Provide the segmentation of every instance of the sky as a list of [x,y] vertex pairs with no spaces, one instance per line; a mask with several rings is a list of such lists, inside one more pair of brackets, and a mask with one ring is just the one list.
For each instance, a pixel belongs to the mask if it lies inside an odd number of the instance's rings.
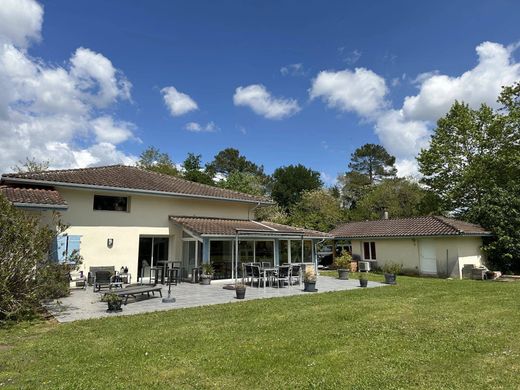
[[51,0],[0,0],[0,172],[9,171],[26,158],[50,162],[52,168],[73,168],[121,163],[133,165],[142,151],[152,145],[169,154],[176,163],[181,163],[189,152],[202,155],[203,162],[209,162],[218,151],[232,146],[271,174],[276,167],[300,163],[320,172],[326,185],[332,185],[338,174],[346,170],[351,153],[364,143],[381,143],[396,159],[400,176],[417,175],[416,154],[427,146],[437,118],[442,117],[457,98],[475,108],[484,102],[494,107],[501,87],[520,80],[520,2],[516,1],[307,1],[169,1],[93,0],[85,1]]

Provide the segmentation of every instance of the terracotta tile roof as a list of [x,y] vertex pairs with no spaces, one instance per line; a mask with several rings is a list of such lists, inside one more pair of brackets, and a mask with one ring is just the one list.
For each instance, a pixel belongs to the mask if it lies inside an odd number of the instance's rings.
[[237,229],[246,234],[249,230],[256,233],[276,236],[291,235],[302,235],[309,238],[330,238],[329,234],[321,232],[268,222],[261,222],[248,220],[209,218],[170,216],[171,220],[187,229],[189,231],[200,236],[205,235],[211,236],[213,235],[218,236],[222,235],[227,236],[236,236]]
[[199,197],[250,202],[272,203],[269,199],[193,182],[176,177],[148,171],[137,167],[120,165],[78,169],[46,171],[37,173],[14,173],[2,175],[2,182],[16,182],[35,183],[55,185],[59,183],[83,187],[104,187],[135,191],[163,193],[171,195],[182,195],[190,197]]
[[465,235],[485,236],[492,234],[480,226],[454,219],[436,216],[426,216],[426,217],[380,220],[348,223],[340,225],[331,231],[330,234],[336,237],[347,238],[366,238],[389,237],[409,237],[432,236],[442,236]]
[[0,186],[0,193],[4,195],[10,202],[18,206],[34,206],[32,207],[40,206],[50,208],[67,208],[67,203],[56,190],[48,188],[26,188],[22,187]]

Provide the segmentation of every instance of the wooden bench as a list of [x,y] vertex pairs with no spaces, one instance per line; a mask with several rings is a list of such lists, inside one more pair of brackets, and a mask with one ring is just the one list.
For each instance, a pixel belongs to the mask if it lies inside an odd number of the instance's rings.
[[162,287],[150,285],[147,286],[145,285],[142,286],[129,287],[117,290],[110,291],[105,293],[104,295],[110,294],[114,294],[120,297],[125,298],[124,303],[126,306],[128,299],[128,297],[131,296],[135,299],[137,295],[142,295],[147,294],[149,298],[151,293],[155,296],[155,292],[159,292],[161,298],[162,296]]

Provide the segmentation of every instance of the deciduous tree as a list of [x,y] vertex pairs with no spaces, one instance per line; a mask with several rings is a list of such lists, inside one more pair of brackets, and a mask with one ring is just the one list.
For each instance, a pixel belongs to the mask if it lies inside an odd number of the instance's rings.
[[167,153],[160,152],[160,150],[150,145],[146,150],[142,152],[136,166],[147,170],[169,175],[176,176],[180,173]]
[[347,221],[347,215],[345,210],[340,207],[340,200],[331,195],[329,191],[322,189],[315,189],[317,190],[305,191],[299,201],[292,205],[289,220],[291,224],[301,227],[326,232],[331,231],[338,223]]
[[210,185],[214,185],[214,182],[211,176],[206,173],[203,169],[201,162],[201,155],[196,155],[193,153],[189,153],[183,163],[184,171],[182,175],[184,179],[204,184]]
[[520,82],[512,86],[504,88],[499,100],[502,106],[499,110],[493,110],[484,104],[476,110],[463,103],[456,102],[444,118],[439,119],[428,149],[422,151],[418,158],[420,170],[424,177],[424,182],[441,197],[444,207],[460,217],[472,222],[478,223],[494,233],[494,238],[487,241],[484,247],[491,264],[505,271],[520,272],[520,186],[517,181],[520,176]]

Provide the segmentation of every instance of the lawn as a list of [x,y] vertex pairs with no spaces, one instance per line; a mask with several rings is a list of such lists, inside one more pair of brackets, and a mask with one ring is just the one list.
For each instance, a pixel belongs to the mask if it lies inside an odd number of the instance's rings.
[[73,388],[77,389],[178,388],[196,389],[211,388],[357,389],[374,388],[470,389],[487,388],[518,388],[520,375],[520,283],[465,281],[399,277],[398,286],[262,300],[124,317],[83,321],[62,325],[46,322],[27,323],[0,330],[0,388]]

